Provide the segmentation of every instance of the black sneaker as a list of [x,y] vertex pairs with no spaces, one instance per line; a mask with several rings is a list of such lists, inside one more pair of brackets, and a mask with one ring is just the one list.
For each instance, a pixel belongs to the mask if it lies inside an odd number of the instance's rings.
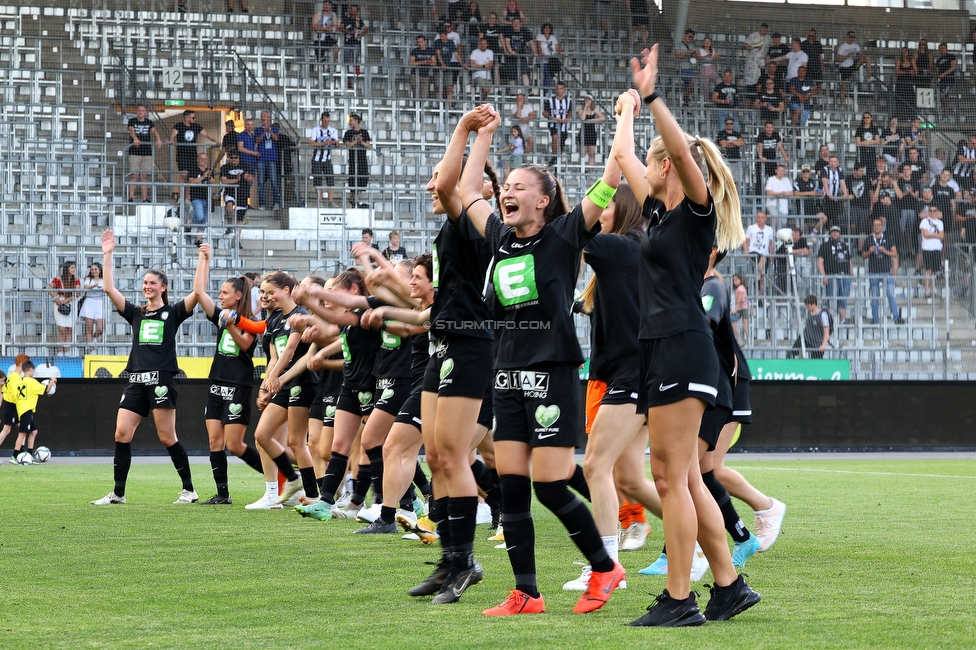
[[710,590],[711,597],[705,609],[705,618],[710,621],[719,621],[728,620],[758,603],[761,599],[761,595],[753,590],[744,580],[743,575],[738,576],[735,582],[726,587],[712,586]]
[[215,494],[209,499],[205,501],[201,502],[201,505],[231,505],[232,501],[230,497],[225,497]]
[[497,504],[493,504],[491,508],[491,522],[488,529],[494,531],[498,529],[500,522],[500,516],[501,514],[500,509]]
[[647,613],[640,618],[627,624],[631,626],[654,627],[673,627],[702,625],[706,621],[706,617],[699,610],[696,599],[697,593],[693,591],[686,600],[676,600],[672,598],[666,588],[647,609]]
[[454,571],[451,576],[443,585],[437,594],[432,600],[432,604],[449,604],[458,602],[461,596],[468,587],[479,583],[483,580],[484,574],[482,568],[473,558],[469,568],[458,571]]
[[391,523],[384,522],[380,519],[376,519],[367,526],[358,530],[354,531],[354,534],[387,534],[398,533],[398,528],[395,522]]
[[450,568],[451,564],[448,558],[443,557],[436,563],[429,562],[426,564],[435,564],[436,567],[431,575],[423,582],[419,585],[410,589],[407,594],[416,597],[429,596],[437,593],[445,583],[450,573]]

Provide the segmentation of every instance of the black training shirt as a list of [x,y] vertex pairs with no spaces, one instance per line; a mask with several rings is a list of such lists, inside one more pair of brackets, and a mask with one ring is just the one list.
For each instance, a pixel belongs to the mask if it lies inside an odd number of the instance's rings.
[[241,350],[228,330],[219,325],[220,310],[215,309],[213,314],[208,320],[218,327],[217,344],[209,375],[210,380],[226,383],[241,385],[249,385],[253,383],[254,372],[253,361],[253,354],[257,344],[257,336],[252,342],[251,346],[246,350]]
[[118,312],[133,328],[133,343],[125,370],[130,373],[136,372],[163,371],[175,374],[179,371],[176,358],[176,335],[179,325],[192,316],[192,311],[187,311],[184,299],[172,304],[166,305],[155,311],[144,310],[127,300],[123,309]]
[[[296,333],[287,322],[288,317],[298,314],[309,314],[308,310],[301,306],[297,306],[290,312],[284,315],[282,310],[277,310],[266,320],[266,331],[269,335],[279,360],[287,344],[288,339],[292,333]],[[279,378],[309,351],[310,344],[300,340],[288,364],[278,372]],[[309,382],[317,379],[307,370],[283,388],[289,388],[294,385],[311,383]]]
[[491,253],[482,237],[467,218],[466,210],[462,212],[457,222],[446,220],[435,240],[432,251],[433,287],[437,290],[431,309],[431,332],[436,335],[442,335],[447,333],[491,340],[494,336],[486,322],[489,318],[489,311],[483,298],[486,284],[486,275],[491,259]]
[[596,275],[596,288],[592,315],[590,373],[591,378],[607,382],[623,372],[639,368],[639,346],[638,342],[639,306],[638,271],[640,256],[640,240],[643,232],[620,234],[597,234],[584,248],[585,260],[593,269]]
[[[341,328],[340,338],[342,342],[342,351],[344,360],[343,371],[343,385],[353,390],[364,391],[374,390],[376,377],[373,373],[374,366],[378,350],[380,346],[380,332],[366,329],[357,324],[352,326],[345,326]],[[362,310],[351,311],[361,320]]]

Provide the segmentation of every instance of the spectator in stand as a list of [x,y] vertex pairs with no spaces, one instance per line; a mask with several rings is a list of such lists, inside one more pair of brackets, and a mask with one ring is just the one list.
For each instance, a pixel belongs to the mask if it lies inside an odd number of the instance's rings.
[[235,130],[235,124],[234,120],[227,120],[225,123],[225,133],[222,139],[220,148],[217,156],[215,160],[215,164],[225,164],[231,152],[239,153],[237,146],[238,136]]
[[375,249],[379,250],[378,246],[374,240],[374,233],[372,229],[367,227],[362,230],[361,235],[361,239],[362,243]]
[[765,294],[765,274],[770,256],[772,255],[774,235],[773,229],[767,223],[767,216],[765,212],[759,211],[756,216],[756,223],[751,225],[746,229],[743,250],[746,254],[752,256],[756,264],[759,293]]
[[244,224],[247,207],[246,198],[249,181],[254,179],[245,170],[240,162],[240,152],[233,150],[229,152],[227,163],[222,164],[220,176],[220,184],[224,186],[222,193],[225,213],[225,223],[229,225],[223,234],[227,235],[234,233],[234,227]]
[[512,116],[517,122],[522,132],[522,136],[525,141],[525,153],[529,154],[533,152],[535,141],[534,135],[533,120],[537,120],[537,115],[530,105],[527,104],[525,95],[521,92],[516,95],[516,105]]
[[[808,75],[811,81],[815,83],[819,88],[823,80],[824,64],[823,46],[817,34],[817,30],[811,27],[808,33],[807,39],[801,43],[801,49],[808,57]],[[789,80],[790,76],[788,73],[787,77]]]
[[514,27],[515,25],[515,20],[518,19],[523,24],[528,22],[526,15],[522,12],[521,8],[517,0],[507,0],[504,10],[504,15],[501,19],[502,24]]
[[613,5],[613,0],[595,0],[595,12],[599,20],[599,24],[600,32],[606,40],[609,40],[609,25],[608,20],[614,13],[612,5]]
[[922,129],[922,121],[920,117],[916,115],[912,119],[909,127],[903,136],[903,144],[906,149],[915,148],[920,149],[920,154],[923,153],[927,145],[927,141],[925,133]]
[[746,92],[754,95],[758,94],[756,86],[760,79],[766,56],[771,43],[771,40],[767,23],[763,22],[757,31],[749,34],[743,42],[742,46],[747,52],[745,56],[745,65],[743,77],[743,82]]
[[782,138],[771,121],[767,121],[757,140],[757,152],[758,160],[757,164],[758,186],[764,188],[766,178],[775,175],[777,163],[777,154],[781,155],[785,162],[789,163],[790,159],[783,146]]
[[791,99],[790,108],[792,112],[791,126],[806,126],[809,117],[813,107],[812,97],[818,88],[811,80],[807,79],[805,66],[800,66],[797,77],[791,80],[788,87],[788,91]]
[[[791,51],[785,55],[769,59],[773,62],[787,61],[787,71],[784,78],[786,82],[797,76],[799,67],[803,65],[808,65],[809,57],[808,54],[801,49],[801,42],[799,38],[793,38],[791,44]],[[813,82],[817,81],[810,73],[809,65],[808,68],[808,74]]]
[[351,189],[350,193],[349,202],[352,207],[368,208],[370,204],[360,202],[360,195],[364,188],[368,186],[370,173],[367,156],[367,150],[371,145],[371,138],[367,130],[361,127],[362,117],[358,114],[354,113],[349,115],[349,129],[343,134],[343,143],[349,149],[348,160],[349,165],[348,174],[348,184]]
[[326,0],[322,4],[322,9],[314,14],[310,28],[312,32],[312,37],[316,44],[316,58],[319,63],[328,59],[333,62],[337,60],[337,48],[338,42],[336,35],[340,28],[339,20],[331,2]]
[[912,147],[907,149],[907,156],[904,162],[912,167],[912,179],[920,186],[928,185],[928,173],[925,164],[921,158],[918,149]]
[[771,63],[776,63],[791,52],[791,45],[783,42],[781,34],[777,32],[772,35],[771,43],[767,49],[767,54],[765,60],[767,68],[767,76],[773,76],[779,86],[784,85],[787,69],[786,65],[779,66],[778,64],[772,75],[768,75],[769,71],[768,66]]
[[920,196],[920,188],[913,180],[911,176],[911,166],[903,165],[899,170],[899,175],[894,181],[894,187],[896,199],[895,204],[900,213],[899,230],[905,235],[899,242],[899,247],[905,254],[917,251],[913,227],[917,220],[919,211],[918,200]]
[[[504,44],[504,27],[497,22],[497,14],[494,12],[490,12],[487,18],[487,22],[483,23],[478,26],[478,37],[487,39],[488,47],[495,55],[500,55],[505,53]],[[501,66],[494,66],[494,78],[496,85],[499,81],[499,70]]]
[[900,131],[898,124],[899,120],[896,116],[892,116],[889,120],[889,125],[880,135],[880,141],[882,154],[888,162],[894,164],[903,160],[903,136]]
[[572,100],[566,94],[566,85],[560,81],[556,86],[555,94],[547,99],[546,107],[543,116],[549,119],[549,131],[551,138],[551,150],[552,156],[549,161],[549,167],[556,166],[557,157],[562,153],[568,138],[568,126],[573,114],[571,108]]
[[459,23],[466,25],[467,37],[467,43],[469,50],[473,51],[478,48],[479,32],[479,26],[483,21],[478,2],[472,1],[464,11]]
[[954,85],[957,63],[955,55],[948,52],[948,47],[946,43],[941,43],[938,48],[938,55],[934,63],[934,71],[941,102],[943,118],[948,118],[950,115],[954,115],[955,105],[951,98],[952,89]]
[[870,79],[872,75],[871,70],[871,58],[864,53],[856,42],[856,33],[852,30],[848,30],[846,41],[837,47],[835,55],[836,61],[839,65],[839,72],[841,80],[840,99],[841,104],[845,101],[848,83],[855,77],[859,69],[863,64]]
[[628,7],[631,25],[631,44],[645,44],[649,43],[648,36],[648,27],[650,23],[650,15],[649,4],[647,0],[629,0]]
[[[238,134],[238,150],[241,154],[240,161],[246,172],[255,177],[257,173],[257,163],[260,153],[255,136],[256,132],[254,118],[247,118],[245,121],[245,130]],[[244,198],[245,202],[251,199],[251,206],[257,205],[256,183],[248,183],[249,188],[244,194]]]
[[583,124],[581,136],[584,150],[587,157],[587,164],[591,166],[595,165],[595,155],[597,140],[598,142],[596,123],[606,122],[606,116],[595,104],[593,96],[587,93],[584,97],[584,103],[578,112],[578,116]]
[[823,144],[819,146],[818,155],[818,160],[811,168],[818,178],[823,175],[823,170],[829,166],[829,161],[831,153],[829,145]]
[[[886,170],[880,174],[877,181],[872,190],[872,209],[879,200],[884,197],[888,197],[893,203],[896,197],[895,187],[891,175]],[[886,222],[887,227],[892,227],[892,222]],[[897,223],[893,226],[897,229]]]
[[[926,213],[936,206],[934,202],[934,195],[931,187],[923,187],[920,192],[920,198],[917,204],[917,207],[920,214]],[[941,212],[941,206],[939,206]]]
[[159,149],[162,145],[162,141],[152,121],[146,118],[147,110],[146,105],[141,104],[136,107],[136,116],[129,119],[127,126],[131,144],[128,154],[129,171],[131,175],[128,192],[128,199],[130,203],[134,201],[136,182],[141,183],[141,194],[143,202],[150,202],[148,195],[149,187],[145,184],[152,177],[154,168],[151,138],[155,138],[155,146]]
[[797,214],[806,217],[816,217],[821,211],[821,199],[823,192],[817,179],[808,165],[803,165],[799,175],[794,179],[793,188],[793,196],[798,197],[797,206]]
[[839,325],[845,324],[846,320],[847,303],[846,299],[850,292],[851,282],[851,277],[853,270],[850,251],[846,243],[841,238],[841,228],[834,224],[830,229],[829,239],[821,244],[817,259],[818,269],[825,287],[827,297],[837,297],[836,310],[840,319]]
[[858,164],[867,166],[872,164],[878,156],[877,148],[880,140],[880,131],[873,125],[873,115],[869,112],[864,112],[860,124],[854,132],[854,140],[857,147],[857,160]]
[[925,297],[930,300],[934,295],[933,276],[942,270],[942,261],[945,238],[945,228],[942,218],[942,214],[937,207],[933,207],[926,213],[921,213],[919,229],[921,236],[920,246],[922,258],[921,262],[925,277],[924,283]]
[[65,344],[58,347],[58,355],[66,355],[70,353],[70,346],[73,336],[73,329],[76,312],[75,306],[78,296],[77,291],[82,285],[76,274],[76,265],[74,261],[65,261],[60,268],[59,275],[50,282],[48,288],[54,290],[47,293],[53,298],[55,304],[54,317],[57,330],[57,339],[60,344]]
[[407,259],[412,259],[412,256],[407,253],[405,249],[400,246],[401,238],[399,231],[394,230],[389,233],[389,246],[381,252],[383,257],[393,263]]
[[463,14],[464,8],[461,0],[447,0],[447,18],[449,21],[456,22],[461,16]]
[[[831,319],[827,311],[818,307],[816,295],[810,294],[803,300],[808,313],[803,332],[803,343],[810,359],[822,359],[829,341],[829,337],[831,333]],[[799,336],[798,337],[789,356],[796,358],[802,349]]]
[[957,181],[962,191],[968,193],[972,193],[976,187],[976,133],[969,136],[967,140],[962,140],[958,143],[956,153],[956,163],[953,169],[953,176]]
[[764,72],[757,86],[758,93],[755,97],[754,108],[758,108],[758,99],[761,93],[765,91],[767,80],[773,80],[775,92],[781,97],[785,98],[786,90],[786,85],[783,79],[785,74],[786,66],[771,61],[767,64]]
[[[342,31],[345,36],[343,46],[343,57],[350,75],[354,72],[358,76],[360,72],[361,41],[363,36],[368,32],[368,27],[359,14],[359,7],[356,3],[348,6],[347,13],[342,22]],[[351,78],[348,82],[348,88],[352,88]]]
[[736,130],[733,118],[727,117],[724,123],[724,129],[720,131],[715,141],[722,151],[736,184],[740,188],[744,186],[744,173],[742,160],[745,143],[740,132]]
[[870,185],[866,175],[866,171],[864,167],[855,164],[852,176],[848,180],[848,188],[850,200],[850,225],[852,234],[864,234],[870,229],[869,222],[871,202],[871,196]]
[[950,223],[957,223],[962,221],[957,209],[959,203],[963,198],[962,193],[959,186],[953,178],[951,171],[947,169],[943,169],[936,184],[932,185],[931,189],[933,193],[933,200],[939,207],[946,221]]
[[257,164],[257,178],[260,209],[265,210],[270,206],[275,210],[280,209],[279,196],[279,178],[278,171],[279,149],[279,129],[271,123],[271,116],[269,111],[262,111],[260,117],[262,125],[255,130],[255,141],[260,155]]
[[916,86],[927,87],[931,87],[931,80],[934,60],[926,39],[920,39],[916,50],[913,56],[913,61],[915,64],[918,76],[916,79]]
[[475,87],[480,89],[481,102],[486,102],[488,95],[488,87],[492,82],[492,72],[494,65],[494,53],[488,47],[487,39],[481,37],[478,41],[477,49],[473,50],[469,58],[469,68],[472,72],[472,82]]
[[459,55],[463,53],[463,49],[460,35],[455,29],[455,24],[452,20],[447,20],[442,23],[448,34],[448,39],[455,43]]
[[959,215],[957,218],[961,224],[960,237],[962,242],[968,244],[976,244],[976,194],[969,196],[969,200],[965,206],[957,209]]
[[693,44],[695,34],[694,30],[686,29],[682,40],[675,45],[674,54],[677,61],[678,72],[683,82],[683,100],[686,105],[690,100],[690,95],[694,82],[694,72],[693,65],[696,49]]
[[[785,242],[778,242],[773,259],[773,270],[774,282],[778,290],[784,294],[788,292],[787,278],[789,269],[788,255],[789,251]],[[806,239],[798,229],[791,227],[792,254],[796,257],[809,257],[812,253]],[[799,260],[795,260],[794,268],[799,276],[801,268]],[[800,293],[800,277],[797,278],[797,292]]]
[[[317,189],[319,204],[323,199],[322,185],[327,187],[328,208],[337,208],[334,200],[334,193],[335,179],[331,156],[334,149],[341,144],[338,130],[330,125],[331,117],[329,111],[323,111],[320,116],[320,123],[312,131],[309,143],[314,152],[311,164],[312,175]],[[242,194],[246,197],[246,189]]]
[[872,192],[876,188],[882,175],[889,172],[887,160],[882,156],[878,156],[875,160],[874,166],[868,171],[866,175],[871,186]]
[[776,124],[781,124],[786,110],[784,98],[776,90],[774,80],[767,78],[765,81],[765,87],[758,100],[759,116],[761,121]]
[[741,344],[745,345],[748,335],[748,329],[749,307],[747,291],[744,278],[741,273],[734,273],[732,280],[734,299],[732,307],[730,320]]
[[904,115],[910,115],[915,113],[917,109],[916,96],[916,83],[918,72],[914,59],[908,47],[902,47],[900,55],[894,66],[895,76],[895,82],[894,95],[896,104],[895,110]]
[[897,324],[903,324],[895,297],[893,276],[898,274],[899,258],[896,244],[884,231],[884,223],[882,219],[878,218],[872,221],[872,233],[864,239],[861,250],[862,258],[867,260],[870,287],[872,320],[873,324],[879,324],[879,300],[881,284],[885,282],[885,289],[892,317]]
[[[104,321],[103,310],[104,290],[103,265],[99,262],[92,262],[89,273],[82,282],[82,288],[85,292],[84,300],[79,309],[79,316],[84,323],[85,329],[86,342],[91,343],[98,341],[104,333]],[[88,348],[88,352],[95,353],[94,348]]]
[[428,45],[425,36],[419,34],[416,38],[416,47],[411,50],[409,55],[408,64],[412,69],[412,73],[414,77],[414,84],[418,97],[425,99],[429,98],[431,83],[431,69],[439,64],[436,50]]
[[930,182],[934,182],[941,174],[942,170],[947,168],[952,169],[952,165],[947,166],[945,149],[940,147],[935,149],[934,155],[928,159],[928,166],[930,177]]
[[696,57],[700,65],[700,87],[703,103],[707,103],[708,99],[712,96],[712,90],[721,80],[716,63],[722,58],[714,47],[712,39],[706,35],[697,51]]
[[559,44],[557,37],[553,33],[552,23],[547,22],[542,25],[540,33],[536,36],[535,43],[537,52],[542,59],[543,88],[547,89],[551,87],[554,79],[562,70],[562,58],[566,57],[566,54]]
[[738,129],[738,115],[736,109],[738,102],[738,89],[735,83],[733,74],[731,70],[725,70],[723,74],[722,82],[715,85],[711,93],[711,98],[714,105],[719,109],[718,114],[718,119],[719,129],[721,129],[727,120],[732,120],[735,128]]
[[443,25],[438,28],[438,37],[431,46],[436,52],[438,64],[442,71],[442,84],[440,98],[449,100],[453,100],[454,94],[454,87],[459,77],[462,66],[458,60],[458,45],[449,38],[448,28]]
[[772,220],[773,226],[782,227],[785,223],[785,218],[789,216],[789,197],[793,197],[793,183],[785,174],[786,170],[784,165],[778,164],[775,170],[775,175],[768,178],[765,183],[766,207],[767,214]]
[[511,127],[511,132],[508,145],[499,151],[499,153],[510,153],[507,167],[505,171],[506,175],[516,168],[522,165],[525,150],[524,139],[520,128],[517,124]]
[[183,114],[183,121],[173,126],[168,144],[176,147],[176,154],[177,170],[176,177],[179,184],[179,190],[174,189],[173,199],[182,200],[183,187],[187,180],[187,176],[196,169],[197,147],[201,136],[217,145],[217,140],[211,136],[205,129],[196,123],[196,112],[191,110],[185,110]]
[[[213,171],[210,167],[207,154],[202,153],[197,156],[196,168],[189,175],[188,181],[191,186],[189,192],[192,209],[192,223],[199,226],[205,226],[209,220],[211,191],[209,185],[213,180]],[[203,229],[196,228],[192,231],[195,235],[194,244],[198,246],[203,242]]]
[[520,80],[523,86],[529,87],[529,72],[531,68],[530,57],[534,58],[536,54],[534,38],[530,30],[522,25],[521,19],[515,18],[512,22],[511,28],[504,36],[504,47],[505,57],[503,73],[503,81],[510,84]]

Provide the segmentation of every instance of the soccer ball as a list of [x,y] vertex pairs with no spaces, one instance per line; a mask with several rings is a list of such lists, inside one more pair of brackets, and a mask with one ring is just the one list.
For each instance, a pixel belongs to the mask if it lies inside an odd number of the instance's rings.
[[33,464],[33,458],[29,452],[24,451],[18,454],[16,458],[18,464],[23,465],[29,465]]
[[46,446],[40,446],[35,451],[35,461],[42,463],[47,462],[51,456],[51,451]]

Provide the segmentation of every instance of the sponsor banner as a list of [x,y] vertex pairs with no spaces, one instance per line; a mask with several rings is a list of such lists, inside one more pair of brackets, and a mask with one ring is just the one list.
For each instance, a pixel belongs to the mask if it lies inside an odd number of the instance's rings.
[[747,362],[754,381],[823,380],[831,381],[850,380],[850,360],[844,359],[748,359]]

